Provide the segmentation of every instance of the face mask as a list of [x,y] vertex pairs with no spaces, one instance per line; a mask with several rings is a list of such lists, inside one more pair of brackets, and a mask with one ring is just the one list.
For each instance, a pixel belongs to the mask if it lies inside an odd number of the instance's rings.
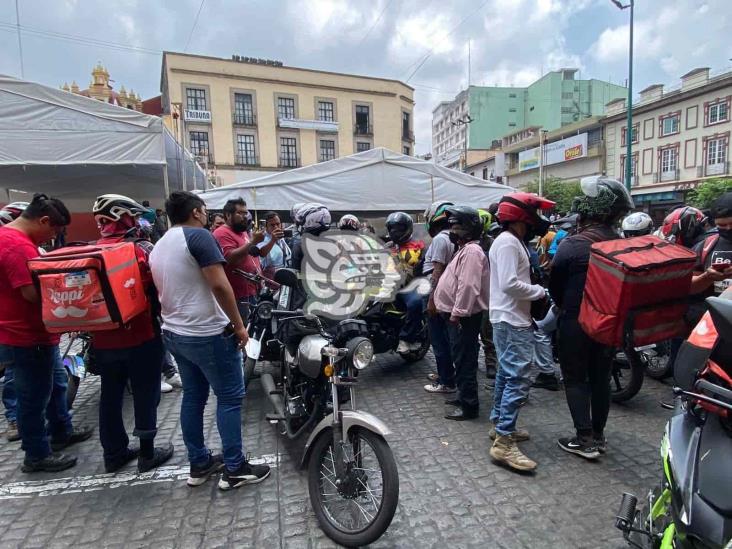
[[537,236],[536,230],[533,226],[529,226],[528,225],[526,234],[524,238],[524,242],[527,243],[527,244]]
[[720,237],[731,242],[732,242],[732,229],[718,229],[718,234],[719,232]]
[[232,224],[231,228],[237,233],[242,233],[246,231],[247,231],[249,225],[247,221],[246,220],[241,222]]
[[450,242],[454,244],[458,244],[460,240],[460,236],[457,234],[451,231],[450,233],[449,231],[449,236]]

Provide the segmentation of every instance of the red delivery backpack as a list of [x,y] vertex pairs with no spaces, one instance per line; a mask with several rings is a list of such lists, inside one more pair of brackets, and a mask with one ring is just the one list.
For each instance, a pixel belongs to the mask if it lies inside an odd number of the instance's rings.
[[121,327],[148,307],[148,300],[143,285],[134,242],[65,247],[28,261],[28,267],[40,287],[42,303],[42,318],[47,330],[54,333],[109,330]]
[[608,346],[623,347],[626,328],[630,339],[629,343],[636,347],[661,341],[684,334],[686,329],[683,317],[688,307],[686,300],[689,296],[692,274],[698,258],[692,250],[673,244],[655,236],[649,235],[638,237],[599,242],[592,245],[584,293],[580,309],[579,322],[584,331],[593,339]]

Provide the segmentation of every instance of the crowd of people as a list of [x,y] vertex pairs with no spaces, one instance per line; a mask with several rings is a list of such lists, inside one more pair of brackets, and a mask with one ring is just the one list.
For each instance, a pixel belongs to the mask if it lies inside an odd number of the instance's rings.
[[[554,202],[530,193],[514,192],[484,210],[445,201],[431,204],[424,213],[429,245],[415,236],[413,217],[404,211],[387,216],[385,240],[408,284],[413,277],[429,277],[432,290],[427,298],[415,291],[398,293],[395,305],[405,312],[397,353],[419,350],[419,334],[426,313],[436,367],[424,389],[429,393],[447,395],[447,420],[464,421],[479,417],[481,400],[478,379],[479,345],[483,346],[488,389],[493,393],[490,417],[491,458],[519,471],[533,471],[537,464],[517,446],[531,436],[518,417],[532,387],[557,391],[563,383],[575,433],[557,441],[562,450],[593,460],[608,450],[605,430],[610,404],[610,378],[613,351],[584,332],[578,321],[592,243],[654,232],[653,221],[643,212],[633,212],[633,201],[622,183],[601,176],[586,181],[569,214],[548,219],[543,213],[554,209]],[[220,471],[219,489],[227,490],[266,479],[270,468],[248,462],[242,441],[242,402],[245,392],[241,352],[248,339],[246,322],[260,287],[241,272],[272,277],[280,267],[300,268],[303,260],[302,234],[320,235],[331,228],[331,213],[321,204],[297,204],[290,213],[296,231],[285,228],[278,212],[265,212],[257,228],[243,198],[227,201],[221,213],[210,215],[203,200],[194,193],[176,191],[167,198],[165,215],[122,195],[102,195],[91,206],[100,231],[98,245],[133,242],[149,306],[147,310],[116,330],[93,332],[92,348],[100,376],[99,433],[106,472],[116,472],[135,459],[140,473],[165,463],[175,452],[172,444],[155,445],[163,370],[182,385],[181,428],[190,466],[189,486],[198,486]],[[61,235],[72,218],[61,200],[37,194],[29,204],[10,204],[0,216],[0,336],[0,364],[5,370],[3,402],[9,427],[8,438],[22,440],[23,472],[60,471],[75,466],[76,458],[62,451],[92,436],[90,427],[74,427],[66,402],[66,376],[59,351],[59,336],[48,332],[42,322],[40,296],[26,262],[42,253],[39,247]],[[707,296],[720,293],[732,278],[732,193],[725,193],[706,213],[687,206],[672,211],[657,234],[696,251],[699,261],[693,280],[689,325],[693,326]],[[223,452],[215,454],[204,441],[203,413],[211,389],[217,397],[216,419]],[[131,443],[122,418],[123,398],[129,385],[133,398],[135,444]],[[374,228],[348,213],[335,225],[339,230],[373,232]]]

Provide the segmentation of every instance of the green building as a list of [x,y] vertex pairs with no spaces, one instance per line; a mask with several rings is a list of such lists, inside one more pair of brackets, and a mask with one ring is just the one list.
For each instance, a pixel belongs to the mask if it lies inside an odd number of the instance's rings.
[[612,100],[628,96],[626,87],[595,79],[583,80],[574,79],[578,69],[561,69],[546,74],[526,88],[471,86],[462,92],[451,102],[440,103],[433,111],[432,136],[432,153],[438,164],[453,165],[459,162],[464,149],[489,149],[500,144],[503,136],[527,127],[539,127],[551,131],[583,119],[604,114],[606,104]]

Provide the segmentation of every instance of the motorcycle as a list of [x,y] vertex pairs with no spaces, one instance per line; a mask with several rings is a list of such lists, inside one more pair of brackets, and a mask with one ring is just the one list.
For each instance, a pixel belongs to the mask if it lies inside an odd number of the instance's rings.
[[732,291],[727,291],[719,298],[708,298],[709,311],[681,347],[676,362],[674,375],[679,386],[674,388],[675,412],[667,424],[661,445],[663,475],[661,483],[646,496],[644,510],[638,510],[638,497],[624,492],[615,525],[623,532],[624,539],[633,547],[659,549],[713,548],[730,547],[732,541],[732,471],[728,462],[732,454]]
[[289,439],[298,439],[308,433],[300,465],[307,468],[310,500],[317,519],[326,535],[339,544],[349,547],[368,545],[378,539],[390,525],[397,507],[399,492],[398,470],[391,450],[385,438],[391,431],[377,416],[357,410],[355,388],[358,382],[358,372],[370,364],[375,353],[365,321],[353,319],[331,324],[315,315],[291,308],[293,292],[299,285],[296,271],[281,268],[275,275],[275,282],[281,285],[276,310],[271,302],[259,302],[254,316],[261,322],[269,321],[272,337],[261,347],[279,354],[279,371],[276,378],[269,372],[262,373],[260,380],[263,390],[268,396],[275,411],[267,419],[278,424]]
[[65,346],[62,355],[62,362],[67,372],[68,381],[67,388],[67,407],[72,410],[81,381],[89,374],[95,374],[93,357],[93,353],[91,347],[91,334],[80,332],[65,334]]
[[[393,303],[381,302],[372,302],[359,318],[363,319],[366,323],[371,341],[374,342],[374,353],[379,354],[390,352],[396,352],[400,339],[399,335],[405,320],[406,313],[398,309]],[[419,334],[419,349],[402,353],[398,353],[405,362],[412,363],[422,359],[430,349],[430,337],[427,317],[423,314]]]

